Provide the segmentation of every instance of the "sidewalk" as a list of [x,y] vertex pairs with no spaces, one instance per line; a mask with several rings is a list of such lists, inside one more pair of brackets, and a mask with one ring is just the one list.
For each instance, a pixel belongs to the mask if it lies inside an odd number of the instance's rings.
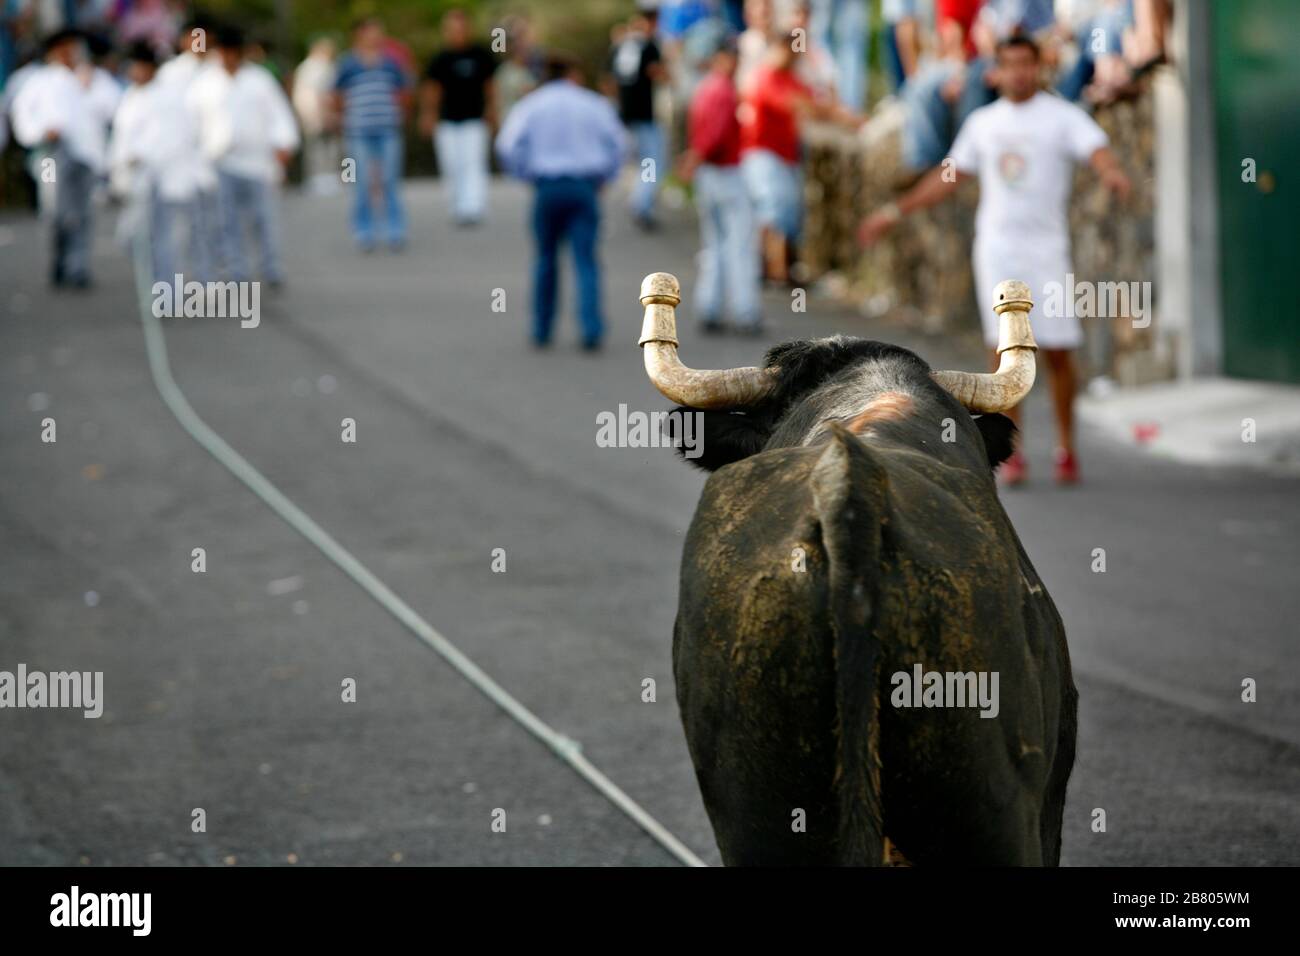
[[[1220,378],[1207,378],[1115,390],[1105,395],[1081,395],[1078,408],[1081,421],[1100,430],[1112,440],[1163,457],[1194,464],[1243,466],[1300,475],[1300,386]],[[1253,442],[1248,429],[1253,421]]]

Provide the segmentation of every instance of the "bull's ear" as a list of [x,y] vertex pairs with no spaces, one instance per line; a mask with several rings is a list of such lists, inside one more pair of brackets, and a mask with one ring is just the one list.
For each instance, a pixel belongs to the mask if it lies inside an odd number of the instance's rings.
[[991,468],[995,468],[1011,456],[1014,450],[1014,437],[1017,430],[1015,424],[1006,416],[995,413],[976,415],[973,419],[982,436]]
[[[668,417],[665,428],[666,436],[673,440],[678,454],[691,464],[709,472],[748,457],[761,451],[770,436],[770,424],[763,420],[741,413],[715,410],[705,411],[677,406]],[[685,442],[679,441],[677,433],[683,422],[682,416],[695,416],[685,434]]]

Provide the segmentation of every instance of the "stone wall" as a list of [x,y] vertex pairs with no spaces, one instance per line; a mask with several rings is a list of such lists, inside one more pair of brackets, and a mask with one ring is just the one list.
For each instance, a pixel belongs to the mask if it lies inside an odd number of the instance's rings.
[[[899,195],[918,178],[902,168],[900,146],[902,112],[897,103],[886,102],[858,134],[825,125],[807,129],[806,226],[803,254],[811,279],[872,317],[883,317],[931,332],[979,334],[969,256],[978,186],[964,183],[950,201],[906,217],[883,242],[868,250],[860,250],[854,233],[862,216]],[[1087,166],[1079,168],[1070,213],[1076,281],[1153,282],[1155,273],[1153,233],[1154,132],[1150,89],[1143,89],[1137,98],[1098,109],[1094,117],[1111,137],[1112,145],[1135,186],[1132,197],[1124,207],[1108,193]],[[1088,340],[1081,363],[1089,375],[1108,374],[1126,381],[1135,377],[1134,362],[1144,366],[1139,378],[1167,377],[1164,370],[1151,370],[1153,327],[1137,331],[1127,318],[1084,320]]]

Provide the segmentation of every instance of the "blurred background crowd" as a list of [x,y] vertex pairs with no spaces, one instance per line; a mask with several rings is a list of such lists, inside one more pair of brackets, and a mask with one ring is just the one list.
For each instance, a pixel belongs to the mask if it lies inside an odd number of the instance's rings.
[[[437,172],[445,183],[452,227],[472,228],[489,220],[490,176],[511,173],[537,186],[534,344],[549,344],[557,247],[571,242],[584,301],[578,307],[584,345],[598,349],[602,332],[597,244],[601,189],[623,167],[618,205],[639,229],[656,231],[664,213],[694,202],[700,229],[694,310],[705,332],[762,333],[761,287],[847,278],[864,308],[911,307],[931,330],[977,310],[969,265],[974,200],[948,219],[921,214],[881,252],[864,252],[855,229],[866,218],[868,246],[898,197],[946,161],[968,117],[1000,96],[998,49],[1012,38],[1033,41],[1038,88],[1099,118],[1118,159],[1100,181],[1127,206],[1095,202],[1080,274],[1153,282],[1176,308],[1164,325],[1177,334],[1123,372],[1113,366],[1124,345],[1105,333],[1088,346],[1090,371],[1141,379],[1234,365],[1220,308],[1201,311],[1187,209],[1214,179],[1222,201],[1236,162],[1205,170],[1205,98],[1219,105],[1219,128],[1271,110],[1276,77],[1238,76],[1231,46],[1261,42],[1260,31],[1291,26],[1274,0],[1254,0],[1250,14],[1192,0],[593,0],[589,3],[259,3],[218,0],[199,10],[175,0],[0,0],[1,204],[41,206],[56,224],[51,279],[59,287],[90,284],[88,246],[94,210],[120,203],[120,239],[150,226],[156,276],[259,277],[274,288],[284,282],[275,205],[286,182],[323,196],[349,187],[349,229],[360,251],[404,250],[407,238],[402,179]],[[1277,356],[1271,326],[1242,337],[1237,364],[1282,378],[1296,375],[1294,351]],[[590,98],[537,96],[552,80],[602,95],[618,118],[621,140],[601,146],[610,121]],[[902,274],[910,263],[928,261],[947,270],[933,282]],[[1156,178],[1157,140],[1182,149]],[[1246,247],[1233,235],[1216,242],[1226,260]],[[1152,105],[1161,94],[1179,100],[1160,117]],[[1157,256],[1162,231],[1183,248]],[[1080,218],[1072,205],[1069,222],[1079,248]],[[1222,281],[1245,283],[1225,260]],[[1205,61],[1217,58],[1220,70],[1207,82]],[[1243,197],[1242,220],[1258,219]],[[1179,193],[1157,203],[1158,188]],[[1273,189],[1270,169],[1258,191]],[[875,147],[888,130],[888,153]]]
[[[277,4],[273,15],[226,3],[220,13],[193,10],[174,0],[5,0],[0,8],[0,80],[7,123],[0,124],[0,146],[13,138],[25,150],[26,178],[9,163],[5,197],[11,203],[40,194],[40,162],[54,152],[48,123],[23,117],[57,108],[84,132],[63,145],[69,192],[109,185],[119,200],[156,191],[151,219],[163,248],[186,219],[194,223],[190,270],[200,277],[228,258],[224,273],[241,276],[251,271],[240,231],[224,220],[246,218],[260,243],[263,278],[280,282],[272,204],[285,170],[314,192],[337,191],[345,136],[360,180],[379,179],[377,197],[359,189],[352,226],[362,247],[405,242],[400,198],[394,185],[407,165],[425,169],[433,158],[450,183],[457,224],[470,226],[484,217],[491,136],[517,102],[543,79],[545,57],[538,32],[563,33],[578,76],[611,97],[629,136],[629,156],[651,164],[632,193],[630,210],[639,227],[655,229],[657,197],[671,170],[689,176],[701,162],[690,141],[689,107],[721,47],[736,60],[727,70],[737,99],[744,188],[760,224],[763,274],[778,282],[790,277],[802,228],[801,121],[818,118],[856,128],[882,98],[904,105],[903,158],[918,173],[942,161],[966,115],[996,98],[995,45],[1015,33],[1033,36],[1042,51],[1044,79],[1066,98],[1093,105],[1124,96],[1142,73],[1161,61],[1168,9],[1162,0],[649,0],[609,26],[607,49],[567,29],[566,18],[520,10],[445,9],[438,17],[438,39],[418,52],[374,12],[328,30],[307,33],[299,11]],[[79,80],[50,95],[27,82],[50,72]],[[697,188],[715,195],[737,188],[708,169]],[[433,138],[433,152],[410,149],[407,133]],[[737,324],[751,327],[757,306],[744,299]],[[158,271],[169,276],[178,257],[165,247]],[[394,3],[392,19],[405,25],[412,9]],[[72,283],[83,282],[73,235]]]

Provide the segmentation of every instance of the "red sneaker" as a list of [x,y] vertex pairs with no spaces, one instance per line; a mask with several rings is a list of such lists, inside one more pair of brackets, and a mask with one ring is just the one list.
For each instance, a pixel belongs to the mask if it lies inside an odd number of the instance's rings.
[[998,474],[1001,483],[1005,486],[1016,486],[1024,483],[1027,478],[1027,466],[1021,452],[1016,451],[1001,464]]
[[1057,448],[1055,456],[1055,479],[1060,484],[1074,484],[1079,482],[1080,476],[1078,463],[1074,454],[1063,449]]

